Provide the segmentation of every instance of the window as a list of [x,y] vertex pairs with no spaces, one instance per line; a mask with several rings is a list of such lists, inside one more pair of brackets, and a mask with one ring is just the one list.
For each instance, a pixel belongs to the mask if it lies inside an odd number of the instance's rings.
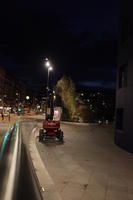
[[116,129],[121,130],[123,130],[123,108],[118,108],[116,112]]
[[119,88],[122,88],[127,86],[127,65],[124,65],[120,67],[119,70]]

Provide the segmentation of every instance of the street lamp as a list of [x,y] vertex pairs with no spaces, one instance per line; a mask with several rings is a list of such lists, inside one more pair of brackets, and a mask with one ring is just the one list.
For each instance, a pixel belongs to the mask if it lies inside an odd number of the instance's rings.
[[50,71],[54,70],[53,69],[48,59],[46,57],[45,62],[45,66],[47,67],[48,71],[47,84],[47,92],[49,89],[49,81]]
[[45,60],[45,66],[47,67],[48,71],[47,84],[47,88],[46,86],[47,90],[47,94],[46,107],[46,118],[47,116],[47,108],[50,107],[50,114],[52,117],[53,108],[52,110],[53,105],[52,107],[53,103],[51,102],[53,102],[51,97],[52,97],[53,97],[53,93],[52,96],[51,95],[49,92],[49,81],[50,71],[54,70],[53,69],[51,65],[51,64],[47,58]]

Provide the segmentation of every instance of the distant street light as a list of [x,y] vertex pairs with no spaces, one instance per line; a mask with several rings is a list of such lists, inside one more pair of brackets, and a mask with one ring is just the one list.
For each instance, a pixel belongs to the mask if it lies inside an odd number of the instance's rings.
[[26,100],[29,100],[31,98],[28,96],[26,96]]

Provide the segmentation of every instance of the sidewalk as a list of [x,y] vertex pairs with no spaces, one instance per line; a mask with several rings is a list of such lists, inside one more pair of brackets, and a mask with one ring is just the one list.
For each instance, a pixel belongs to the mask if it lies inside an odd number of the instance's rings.
[[62,124],[62,128],[64,132],[65,140],[64,145],[59,145],[58,142],[49,142],[45,143],[43,142],[39,143],[37,137],[38,133],[36,133],[36,145],[45,166],[54,182],[56,190],[58,191],[61,196],[62,200],[133,200],[133,155],[119,148],[114,144],[113,135],[114,129],[110,126],[80,126],[74,125]]
[[0,126],[3,125],[10,125],[15,123],[18,117],[17,114],[10,114],[10,121],[8,120],[8,116],[4,117],[4,119],[3,121],[0,117]]

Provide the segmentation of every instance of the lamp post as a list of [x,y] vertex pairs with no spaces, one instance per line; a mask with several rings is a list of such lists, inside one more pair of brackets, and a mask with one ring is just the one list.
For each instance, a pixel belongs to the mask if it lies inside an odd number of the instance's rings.
[[[48,71],[47,80],[47,85],[46,90],[47,88],[47,94],[46,107],[46,118],[47,116],[47,110],[48,106],[52,107],[51,104],[51,100],[52,102],[51,97],[49,93],[49,89],[50,91],[49,87],[49,83],[50,71],[54,70],[53,69],[48,59],[46,57],[45,62],[45,66],[46,66]],[[49,113],[51,117],[52,115],[52,108],[50,108],[50,113]]]
[[46,66],[48,71],[47,82],[47,92],[49,89],[49,81],[50,71],[54,70],[53,69],[48,59],[46,57],[45,62],[45,66]]
[[30,112],[30,108],[29,104],[30,96],[27,95],[26,98],[26,103],[28,110],[27,112]]

